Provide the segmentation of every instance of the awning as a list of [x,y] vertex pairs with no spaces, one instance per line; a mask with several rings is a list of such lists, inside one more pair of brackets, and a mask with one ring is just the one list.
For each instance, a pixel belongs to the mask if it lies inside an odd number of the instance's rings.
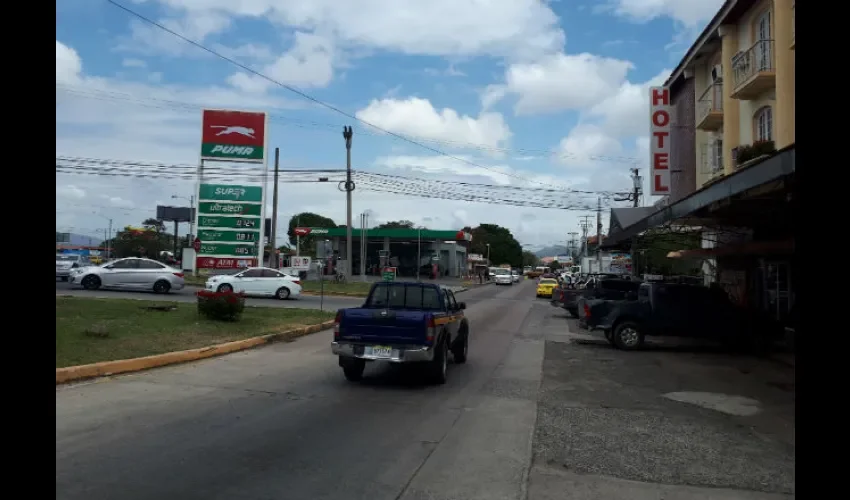
[[710,258],[737,255],[760,255],[783,254],[781,255],[793,254],[795,250],[795,244],[794,240],[786,240],[784,241],[776,241],[748,242],[712,248],[691,249],[674,251],[668,253],[666,258]]
[[781,178],[795,173],[795,147],[791,146],[764,161],[737,171],[697,191],[675,203],[661,209],[616,233],[609,236],[602,244],[601,248],[615,248],[624,242],[650,229],[658,227],[669,222],[680,220],[725,199],[743,194],[753,189]]

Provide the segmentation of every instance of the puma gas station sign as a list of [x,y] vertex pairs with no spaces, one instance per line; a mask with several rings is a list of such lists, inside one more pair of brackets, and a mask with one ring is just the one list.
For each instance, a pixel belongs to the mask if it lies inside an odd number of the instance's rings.
[[201,160],[224,161],[232,161],[250,163],[263,163],[265,159],[265,140],[267,117],[264,112],[251,112],[205,109],[202,114],[202,133]]

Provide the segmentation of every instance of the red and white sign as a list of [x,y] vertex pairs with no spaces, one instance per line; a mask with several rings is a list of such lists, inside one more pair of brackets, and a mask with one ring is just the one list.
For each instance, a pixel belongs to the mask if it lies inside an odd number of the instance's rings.
[[670,195],[670,185],[671,177],[670,173],[671,109],[669,88],[661,87],[650,87],[651,134],[650,141],[650,179],[651,185],[650,194],[656,196]]
[[307,227],[297,227],[293,229],[296,236],[305,236],[309,235],[312,231],[312,229]]
[[196,261],[197,267],[199,269],[239,269],[257,266],[257,259],[230,258],[198,257]]
[[311,257],[303,256],[291,256],[290,258],[291,268],[299,270],[309,270],[311,263]]
[[202,117],[202,143],[209,144],[224,144],[242,146],[252,146],[262,148],[265,144],[265,126],[266,114],[261,112],[251,112],[204,109]]
[[199,252],[201,247],[201,241],[199,238],[195,238],[193,242],[193,247],[196,252]]

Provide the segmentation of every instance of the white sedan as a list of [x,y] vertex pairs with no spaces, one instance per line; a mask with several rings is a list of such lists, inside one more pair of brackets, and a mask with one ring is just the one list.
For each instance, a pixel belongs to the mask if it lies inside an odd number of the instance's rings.
[[302,288],[298,278],[287,275],[275,269],[262,267],[255,267],[246,269],[231,275],[218,275],[210,277],[206,283],[205,288],[211,291],[244,293],[244,295],[274,297],[283,300],[300,296]]

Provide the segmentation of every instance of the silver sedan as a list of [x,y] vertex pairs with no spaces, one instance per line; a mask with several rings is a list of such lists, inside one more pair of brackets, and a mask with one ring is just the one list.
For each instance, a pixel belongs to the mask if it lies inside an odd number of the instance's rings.
[[96,290],[102,288],[133,290],[149,290],[163,294],[173,290],[182,290],[185,286],[183,270],[170,267],[152,259],[140,258],[123,258],[98,266],[90,266],[74,270],[69,277],[69,282],[89,290]]

